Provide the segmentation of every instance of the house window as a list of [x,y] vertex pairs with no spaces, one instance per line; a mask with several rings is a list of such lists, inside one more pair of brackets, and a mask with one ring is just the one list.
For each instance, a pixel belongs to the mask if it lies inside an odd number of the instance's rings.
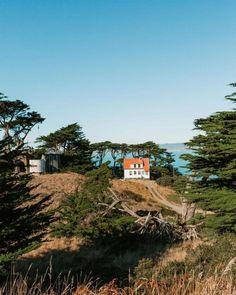
[[134,168],[136,168],[136,164],[134,164]]
[[141,173],[140,169],[138,172],[139,176]]
[[132,175],[132,171],[130,169],[129,174],[130,175]]
[[136,171],[134,171],[134,175],[136,175]]

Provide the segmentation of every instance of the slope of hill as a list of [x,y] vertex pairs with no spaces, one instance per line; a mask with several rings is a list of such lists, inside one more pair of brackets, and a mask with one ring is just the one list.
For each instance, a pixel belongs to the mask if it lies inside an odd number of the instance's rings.
[[[167,198],[175,193],[172,189],[157,185],[154,181],[132,180],[125,181],[115,179],[117,180],[112,180],[112,188],[120,195],[127,199],[127,203],[132,210],[136,211],[140,210],[157,211],[161,208],[167,208],[180,213],[180,205],[172,202]],[[58,207],[61,201],[69,194],[73,193],[75,190],[80,189],[81,185],[85,179],[85,177],[79,174],[73,173],[58,173],[52,174],[40,175],[34,176],[30,184],[32,187],[32,194],[43,195],[51,195],[51,200],[50,209],[54,209]],[[82,240],[74,238],[59,238],[51,237],[49,233],[42,244],[39,248],[28,253],[24,256],[29,257],[41,256],[50,251],[57,249],[75,250],[78,246],[82,244]]]
[[[24,255],[17,261],[16,270],[26,271],[31,264],[38,270],[42,272],[45,268],[49,266],[50,259],[52,259],[53,267],[57,273],[71,269],[76,270],[81,268],[81,263],[85,263],[86,267],[91,264],[93,265],[98,260],[107,255],[107,249],[101,248],[86,247],[83,239],[79,238],[56,238],[51,236],[49,231],[41,246],[38,248]],[[112,180],[112,189],[124,199],[126,199],[128,207],[134,211],[158,211],[162,208],[166,208],[173,211],[173,215],[180,210],[180,204],[174,203],[168,199],[174,192],[173,190],[159,186],[153,181],[131,180],[127,181],[121,180]],[[85,179],[85,177],[75,173],[61,173],[57,174],[34,176],[30,184],[33,187],[32,194],[45,195],[51,195],[51,201],[50,208],[55,209],[67,195],[80,188]],[[107,260],[112,260],[117,268],[125,269],[136,265],[141,258],[146,256],[158,255],[159,251],[165,246],[158,242],[153,241],[149,246],[145,244],[137,246],[137,248],[122,252],[122,255],[113,256]]]

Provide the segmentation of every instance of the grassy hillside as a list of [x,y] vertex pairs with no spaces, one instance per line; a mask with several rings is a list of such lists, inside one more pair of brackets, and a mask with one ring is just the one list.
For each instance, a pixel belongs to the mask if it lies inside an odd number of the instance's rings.
[[[71,270],[78,273],[82,270],[87,273],[93,269],[93,275],[98,277],[102,275],[105,280],[109,280],[115,277],[119,277],[123,278],[127,277],[129,270],[135,267],[140,259],[145,258],[150,258],[158,256],[169,246],[161,241],[153,240],[146,240],[145,236],[140,241],[140,237],[134,238],[133,243],[126,243],[122,238],[118,247],[117,246],[118,236],[116,241],[109,241],[109,245],[105,246],[103,241],[97,241],[95,245],[86,244],[83,238],[58,238],[51,235],[49,229],[48,233],[40,247],[22,256],[16,263],[16,269],[25,272],[32,263],[32,269],[38,270],[42,274],[49,265],[50,259],[55,273],[65,273]],[[60,174],[42,175],[36,176],[31,180],[32,193],[42,195],[51,195],[50,209],[55,209],[59,206],[60,202],[75,190],[79,190],[86,177],[73,173],[62,173]],[[152,194],[148,188],[148,181],[134,181],[112,180],[112,187],[121,197],[127,201],[127,205],[134,211],[158,211],[165,206]],[[174,191],[168,188],[159,186],[155,182],[149,181],[161,192],[162,196],[168,200],[173,195]],[[169,210],[164,211],[175,215],[176,213]],[[114,273],[109,273],[112,266]],[[103,266],[101,271],[101,262]]]

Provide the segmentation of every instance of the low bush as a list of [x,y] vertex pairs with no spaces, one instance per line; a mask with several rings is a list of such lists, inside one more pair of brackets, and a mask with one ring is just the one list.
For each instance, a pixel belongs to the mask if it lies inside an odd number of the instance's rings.
[[186,260],[178,262],[174,261],[169,263],[164,267],[159,267],[158,260],[156,262],[152,260],[141,260],[138,265],[134,270],[134,278],[139,279],[144,277],[147,279],[155,278],[156,279],[164,279],[167,284],[173,284],[173,277],[186,275],[187,273],[189,276],[194,275],[202,277],[208,277],[216,275],[220,276],[225,274],[230,275],[236,280],[236,240],[235,236],[231,235],[225,235],[219,237],[210,243],[210,242],[199,245],[195,250],[189,250],[187,253]]
[[163,176],[159,178],[158,178],[156,182],[157,182],[157,184],[164,186],[172,186],[174,181],[173,177],[171,176],[165,175],[167,176]]

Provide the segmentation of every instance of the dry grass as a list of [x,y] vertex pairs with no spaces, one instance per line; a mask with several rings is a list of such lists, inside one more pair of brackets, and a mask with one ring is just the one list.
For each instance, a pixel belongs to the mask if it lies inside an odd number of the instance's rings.
[[74,237],[72,238],[66,238],[68,237],[63,238],[51,237],[49,233],[44,239],[43,243],[40,247],[25,254],[20,257],[19,262],[25,258],[39,258],[44,256],[48,253],[55,250],[58,251],[62,250],[65,251],[77,251],[83,243],[83,239]]
[[47,195],[51,195],[52,202],[48,209],[54,209],[58,207],[60,203],[65,197],[67,195],[72,193],[76,190],[80,188],[85,178],[84,176],[76,173],[53,173],[55,174],[38,175],[33,177],[33,178],[29,184],[30,186],[34,187],[31,192],[33,194],[43,196]]
[[173,277],[173,279],[171,283],[164,280],[142,280],[136,281],[132,287],[118,288],[116,279],[110,282],[111,283],[106,284],[99,288],[94,285],[94,281],[89,280],[76,286],[74,281],[70,276],[63,278],[58,278],[53,284],[50,280],[46,287],[44,283],[46,278],[50,278],[50,273],[46,273],[43,277],[34,279],[36,280],[30,286],[27,282],[27,277],[16,276],[9,280],[4,286],[0,288],[0,295],[236,295],[236,286],[234,281],[229,277],[227,278],[223,276],[212,276],[204,279],[187,274],[180,276]]
[[[69,194],[73,193],[75,190],[80,189],[82,183],[84,182],[85,178],[84,176],[76,173],[53,173],[55,174],[50,174],[34,176],[29,185],[33,187],[32,194],[37,194],[40,196],[51,195],[51,204],[48,209],[53,209],[57,208],[62,200]],[[162,206],[152,195],[146,185],[148,181],[141,180],[116,180],[118,179],[112,181],[112,186],[114,190],[118,193],[129,196],[129,192],[131,196],[137,195],[136,196],[140,196],[141,201],[137,201],[133,198],[128,199],[129,204],[133,210],[158,210]],[[160,193],[168,200],[169,197],[175,194],[175,193],[172,189],[158,185],[153,181],[149,181],[153,183],[157,188]]]
[[[34,175],[32,179],[29,184],[30,187],[32,187],[31,194],[34,195],[38,195],[38,198],[50,195],[50,201],[47,210],[56,209],[60,204],[63,199],[68,195],[72,193],[80,188],[85,179],[85,176],[75,173],[53,173],[55,174]],[[79,248],[83,240],[76,238],[60,238],[52,237],[49,233],[44,237],[42,245],[38,248],[24,255],[20,259],[40,257],[51,251],[56,250],[69,250],[73,251]]]
[[[34,268],[40,267],[40,270],[43,264],[44,269],[48,266],[48,261],[52,254],[57,264],[73,265],[73,261],[76,260],[77,254],[83,244],[83,240],[78,238],[60,238],[52,237],[49,232],[44,238],[42,245],[38,248],[20,257],[16,264],[16,269],[18,270],[22,269],[27,270],[30,262],[34,260]],[[74,173],[58,173],[52,174],[34,176],[30,184],[30,185],[36,187],[32,190],[32,194],[37,194],[41,196],[50,194],[52,201],[50,208],[53,209],[57,208],[61,201],[69,194],[80,188],[85,179],[84,176]],[[127,199],[129,207],[134,210],[159,210],[161,205],[155,200],[147,187],[147,181],[137,180],[131,180],[127,181],[119,180],[113,180],[112,185],[114,190],[121,194],[127,195]],[[158,185],[158,190],[166,197],[174,193],[171,189],[159,186]],[[137,201],[135,196],[141,196],[141,199]],[[61,268],[57,267],[58,272],[61,272]],[[76,253],[73,255],[68,255],[68,253]],[[67,267],[64,271],[68,271]],[[131,198],[132,193],[134,197]]]
[[168,197],[173,195],[177,193],[172,189],[172,188],[164,186],[159,185],[156,183],[155,183],[159,192],[164,196],[168,198]]
[[[0,289],[0,295],[236,295],[236,287],[235,283],[230,277],[224,276],[212,276],[205,278],[197,277],[193,274],[185,274],[181,276],[174,276],[170,283],[167,279],[153,280],[141,279],[135,282],[132,286],[124,288],[118,288],[119,284],[115,280],[98,288],[93,280],[87,280],[79,284],[75,284],[75,280],[69,275],[63,278],[59,276],[58,279],[52,281],[52,277],[50,271],[41,277],[36,277],[33,283],[29,283],[28,276],[13,275]],[[56,208],[64,197],[78,188],[84,180],[83,176],[73,173],[62,173],[49,175],[35,176],[30,184],[36,186],[31,193],[42,195],[52,194],[52,198],[53,202],[50,208]],[[128,191],[143,197],[145,200],[137,203],[133,200],[129,201],[135,209],[152,210],[158,209],[158,204],[153,198],[146,186],[144,181],[130,181],[114,180],[112,184],[114,189],[121,193]],[[48,235],[46,240],[40,248],[29,253],[21,259],[28,258],[32,258],[43,257],[52,250],[67,250],[78,251],[84,241],[76,239],[52,238]],[[184,247],[169,250],[164,256],[161,262],[164,265],[171,261],[180,261],[185,258],[187,247],[193,247],[191,243],[182,249]],[[173,190],[157,185],[159,192],[166,198],[173,194]],[[63,267],[63,261],[60,257],[60,272]],[[70,255],[72,260],[74,257]]]
[[112,183],[113,188],[118,192],[121,193],[125,191],[130,191],[138,195],[142,195],[145,200],[148,201],[151,199],[152,199],[152,197],[149,191],[145,186],[145,183],[141,182],[137,180],[113,180]]
[[185,241],[182,243],[171,247],[165,251],[160,260],[158,263],[158,267],[163,267],[167,265],[171,262],[179,262],[184,261],[184,260],[186,257],[189,250],[194,250],[200,245],[204,243],[206,244],[206,242],[202,240],[198,239],[200,240],[189,241]]
[[[35,188],[32,189],[32,194],[36,194],[40,196],[51,195],[51,202],[50,209],[54,209],[58,207],[62,200],[69,194],[73,193],[75,190],[80,188],[85,179],[85,176],[75,173],[53,173],[55,174],[50,174],[34,176],[29,185]],[[120,180],[113,180],[112,183],[113,189],[119,193],[127,196],[128,205],[135,211],[142,210],[159,210],[162,206],[152,195],[147,187],[147,181],[141,180],[130,180],[126,181]],[[66,238],[59,238],[51,237],[49,233],[45,237],[42,246],[24,255],[22,258],[31,258],[42,257],[55,250],[60,250],[71,251],[78,250],[83,242],[81,239],[74,238],[70,239]],[[174,193],[171,189],[157,185],[159,191],[166,197],[167,197]],[[18,264],[21,264],[21,258]]]
[[[153,210],[158,210],[162,207],[152,195],[146,185],[147,181],[141,180],[117,180],[117,179],[112,181],[112,186],[114,190],[118,193],[122,195],[127,196],[128,206],[135,211],[142,210],[152,211]],[[142,200],[138,202],[135,201],[128,197],[134,195],[141,196]]]

